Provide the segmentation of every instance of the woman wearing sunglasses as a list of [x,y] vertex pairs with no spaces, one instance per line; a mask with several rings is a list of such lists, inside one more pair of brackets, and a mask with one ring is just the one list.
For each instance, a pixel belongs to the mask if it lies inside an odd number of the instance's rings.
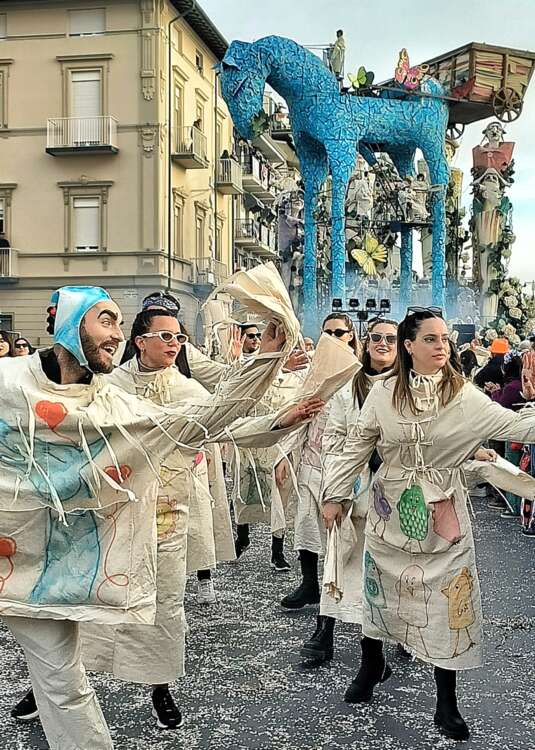
[[437,700],[434,721],[441,733],[454,740],[466,740],[470,732],[457,707],[456,671],[480,666],[482,653],[482,618],[479,585],[463,464],[487,439],[535,442],[535,417],[530,411],[514,413],[493,402],[451,366],[448,327],[436,309],[410,309],[398,328],[397,361],[391,374],[372,386],[356,424],[346,440],[342,453],[330,457],[323,493],[325,523],[329,527],[343,519],[343,502],[351,495],[354,483],[377,448],[382,463],[370,489],[364,553],[361,667],[351,686],[351,702],[366,702],[372,699],[374,687],[392,675],[383,653],[383,640],[398,642],[418,658],[434,666]]
[[[196,452],[181,444],[165,461],[160,471],[156,517],[157,537],[157,611],[154,625],[110,627],[85,625],[82,629],[84,665],[90,669],[109,672],[123,680],[152,685],[153,715],[161,729],[176,729],[182,724],[182,716],[169,690],[169,683],[184,675],[185,631],[186,627],[183,602],[186,577],[188,528],[190,515],[202,517],[203,523],[211,526],[211,499],[205,451]],[[175,366],[176,355],[189,338],[183,332],[174,312],[162,309],[140,311],[134,320],[130,340],[137,354],[133,358],[116,369],[108,376],[110,381],[127,392],[142,396],[162,405],[183,402],[206,402],[210,395],[198,382],[181,374]],[[251,433],[249,425],[228,427],[235,444],[251,444],[245,432]],[[254,445],[270,445],[274,442],[260,432],[254,440]],[[205,539],[199,536],[193,542],[201,545]],[[211,543],[213,548],[213,529],[209,528]],[[198,567],[198,557],[194,560],[193,569]]]
[[[370,483],[370,477],[380,467],[380,460],[375,452],[370,460],[368,468],[361,478],[360,485],[363,489],[349,504],[344,522],[348,533],[343,537],[354,541],[353,549],[344,556],[344,596],[339,603],[323,592],[316,628],[311,638],[302,645],[301,654],[310,666],[317,666],[333,658],[335,620],[360,624],[362,617],[362,605],[360,588],[365,519],[367,514],[367,498],[364,490]],[[331,456],[342,452],[349,430],[356,422],[360,411],[373,384],[382,378],[392,369],[396,358],[397,322],[380,318],[370,322],[363,345],[362,366],[351,383],[336,393],[330,401],[327,422],[323,436],[322,449],[325,455],[324,472],[328,469],[328,463]]]
[[[286,609],[296,610],[320,602],[320,590],[318,576],[318,560],[325,548],[325,531],[321,516],[320,497],[322,474],[322,439],[327,420],[327,409],[305,428],[280,444],[287,456],[298,456],[295,469],[299,490],[294,528],[294,549],[298,551],[302,577],[300,585],[281,600],[281,606]],[[322,327],[322,333],[333,336],[351,348],[357,357],[359,348],[352,320],[344,313],[332,313],[325,318]],[[282,459],[275,468],[275,478],[278,486],[282,488],[290,474],[288,459]]]

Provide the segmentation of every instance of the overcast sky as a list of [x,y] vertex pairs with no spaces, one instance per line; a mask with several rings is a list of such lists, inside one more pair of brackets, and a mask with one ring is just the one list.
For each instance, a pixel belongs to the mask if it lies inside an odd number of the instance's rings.
[[[354,72],[361,65],[375,72],[377,82],[390,77],[393,73],[401,46],[407,48],[411,61],[417,63],[474,41],[521,49],[535,49],[535,0],[443,0],[437,3],[414,0],[408,2],[389,0],[250,0],[246,4],[239,0],[199,0],[200,4],[230,43],[234,38],[249,42],[271,34],[289,37],[302,44],[327,44],[334,41],[336,29],[343,27],[347,46],[346,71]],[[515,141],[515,183],[508,192],[514,208],[514,229],[517,239],[513,249],[510,273],[527,281],[535,278],[535,75],[527,92],[521,118],[507,127],[506,138]],[[465,171],[463,203],[469,208],[471,201],[470,185],[471,149],[481,141],[484,124],[479,122],[467,127],[455,163]]]

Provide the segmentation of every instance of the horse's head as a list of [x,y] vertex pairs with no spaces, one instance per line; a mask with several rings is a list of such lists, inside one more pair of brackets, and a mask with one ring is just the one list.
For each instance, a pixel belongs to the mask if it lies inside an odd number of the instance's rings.
[[221,63],[216,67],[221,75],[221,86],[223,97],[229,109],[235,126],[242,138],[250,140],[258,136],[266,129],[267,117],[263,109],[263,97],[266,80],[270,70],[270,64],[269,53],[257,44],[234,41],[229,47]]

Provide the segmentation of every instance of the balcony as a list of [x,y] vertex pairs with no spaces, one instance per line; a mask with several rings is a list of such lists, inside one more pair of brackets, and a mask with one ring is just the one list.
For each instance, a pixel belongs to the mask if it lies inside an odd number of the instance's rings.
[[17,266],[18,254],[16,249],[8,247],[0,247],[0,284],[5,283],[15,283],[18,279],[18,271]]
[[277,256],[275,232],[271,229],[253,220],[244,220],[242,219],[235,222],[235,235],[234,240],[236,245],[242,248],[250,250],[264,257],[272,258]]
[[197,128],[193,126],[189,126],[175,129],[173,133],[173,140],[171,157],[174,162],[187,169],[202,169],[207,168],[209,163],[207,153],[207,140],[205,135]]
[[47,120],[47,143],[46,152],[54,156],[74,154],[82,154],[103,153],[114,154],[118,153],[117,140],[117,120],[109,116],[100,116],[98,117],[78,117],[56,118]]
[[196,259],[196,284],[205,286],[203,285],[218,286],[228,277],[227,266],[223,263],[210,256]]
[[221,194],[233,195],[243,193],[242,182],[242,172],[240,164],[231,158],[220,158],[217,163],[216,187]]
[[260,162],[253,154],[242,156],[242,183],[245,190],[255,195],[264,203],[272,203],[275,199],[275,193],[271,185],[272,179],[272,172],[266,164]]

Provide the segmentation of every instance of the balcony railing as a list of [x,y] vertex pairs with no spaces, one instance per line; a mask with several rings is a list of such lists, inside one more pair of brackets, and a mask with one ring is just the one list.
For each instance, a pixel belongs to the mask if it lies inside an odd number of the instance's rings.
[[223,263],[211,257],[204,257],[196,259],[197,279],[197,284],[209,284],[215,286],[223,282],[228,277],[227,266]]
[[17,273],[16,264],[17,266],[17,250],[13,248],[8,248],[2,247],[0,250],[0,279],[7,279],[16,277]]
[[207,138],[197,127],[191,126],[174,129],[173,138],[173,148],[172,159],[176,162],[187,168],[205,168],[208,166],[207,145]]
[[248,220],[241,219],[235,221],[235,240],[236,244],[249,248],[260,254],[269,255],[276,253],[276,241],[275,232],[268,227],[253,220],[247,219]]
[[101,116],[97,117],[67,117],[48,119],[47,124],[47,153],[54,155],[74,153],[117,153],[117,120],[110,116]]
[[264,163],[258,159],[253,155],[242,155],[243,185],[244,189],[258,196],[263,202],[270,203],[275,199],[275,193],[272,187],[273,175],[272,170]]
[[220,158],[217,163],[217,170],[216,187],[221,193],[228,194],[240,194],[243,192],[242,187],[242,170],[240,164],[232,158]]

